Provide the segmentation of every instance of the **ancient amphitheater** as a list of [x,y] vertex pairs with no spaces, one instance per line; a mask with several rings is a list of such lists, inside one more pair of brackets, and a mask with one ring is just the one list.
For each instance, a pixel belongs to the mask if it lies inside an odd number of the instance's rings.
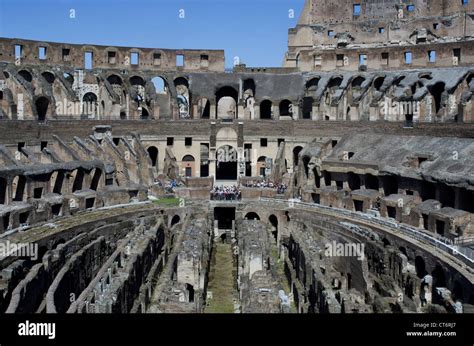
[[256,312],[273,313],[474,312],[474,1],[440,1],[324,1],[307,0],[297,26],[288,30],[288,48],[283,67],[250,67],[240,64],[226,71],[223,50],[178,50],[70,44],[0,38],[0,312],[5,313],[163,313]]

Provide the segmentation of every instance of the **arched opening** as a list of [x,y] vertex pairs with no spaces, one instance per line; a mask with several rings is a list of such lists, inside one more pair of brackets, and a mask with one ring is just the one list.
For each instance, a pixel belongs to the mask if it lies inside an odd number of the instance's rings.
[[236,150],[232,146],[228,145],[224,145],[217,150],[216,157],[216,180],[237,180],[237,172],[238,154]]
[[315,94],[317,90],[320,79],[321,78],[313,78],[306,82],[305,89],[305,94],[309,96],[310,95],[315,95]]
[[339,76],[334,76],[336,77],[332,77],[328,83],[327,86],[328,89],[333,89],[340,88],[338,87],[342,84],[343,78]]
[[42,75],[45,80],[50,84],[53,84],[55,80],[55,75],[50,72],[43,72]]
[[298,166],[298,162],[299,154],[303,148],[300,146],[296,146],[293,150],[293,166],[296,167]]
[[351,84],[352,88],[361,88],[362,84],[365,82],[365,78],[360,76],[357,77],[353,79]]
[[90,92],[87,92],[83,97],[82,110],[82,114],[85,115],[96,115],[98,101],[97,103],[97,97],[94,93]]
[[269,216],[269,221],[272,227],[272,228],[271,232],[276,242],[277,240],[278,242],[278,220],[276,216],[272,214],[272,215]]
[[308,166],[310,161],[310,157],[308,156],[303,156],[302,159],[302,161],[305,173],[306,178],[308,178],[309,172],[309,168]]
[[117,85],[122,86],[123,82],[121,77],[115,74],[113,74],[108,77],[107,76],[107,80],[113,87],[113,85]]
[[228,120],[237,118],[238,114],[237,104],[238,102],[238,94],[237,90],[232,87],[227,86],[219,89],[216,93],[216,99],[217,105],[216,114],[218,119]]
[[391,246],[391,245],[390,241],[386,238],[383,238],[382,240],[384,248],[390,246]]
[[131,85],[134,86],[140,86],[144,87],[145,85],[145,81],[142,77],[138,76],[132,76],[129,80]]
[[171,222],[171,226],[169,227],[172,227],[180,222],[180,217],[179,215],[175,215],[172,219]]
[[192,177],[194,174],[194,170],[195,160],[194,156],[190,155],[185,155],[182,160],[183,167],[184,171],[186,177]]
[[155,77],[151,79],[151,80],[155,88],[155,92],[158,94],[166,94],[168,93],[168,89],[167,85],[165,81],[162,77],[158,76]]
[[98,168],[96,168],[94,172],[93,179],[92,177],[91,185],[90,189],[93,190],[97,190],[99,185],[102,174],[102,170]]
[[17,73],[26,81],[30,83],[32,82],[32,77],[31,73],[25,70],[22,70]]
[[292,116],[293,114],[292,104],[291,101],[287,100],[284,100],[280,102],[279,106],[279,110],[280,116]]
[[441,109],[442,104],[442,95],[445,90],[445,83],[443,82],[439,82],[432,86],[428,86],[428,89],[433,97],[435,102],[435,114],[438,114]]
[[272,102],[269,100],[265,100],[261,102],[260,107],[260,119],[272,119]]
[[175,78],[174,83],[177,94],[177,100],[179,113],[179,117],[183,119],[190,118],[190,102],[189,83],[184,77],[180,77],[176,79]]
[[208,99],[206,98],[201,98],[198,102],[198,114],[199,114],[201,119],[209,119],[210,117],[210,103]]
[[382,87],[385,80],[385,77],[386,76],[376,77],[373,83],[373,87],[378,91],[380,91]]
[[262,177],[265,177],[266,175],[266,156],[260,156],[257,160],[257,174]]
[[154,146],[150,146],[147,150],[149,156],[152,164],[152,167],[156,167],[157,166],[158,158],[158,149]]
[[245,216],[244,218],[248,220],[260,220],[260,218],[258,214],[254,212],[248,212]]
[[194,295],[195,293],[193,285],[186,283],[186,289],[188,298],[188,302],[194,302]]
[[255,83],[253,79],[246,79],[248,80],[244,80],[243,85],[244,94],[248,97],[255,97],[256,90]]
[[74,81],[74,76],[69,73],[65,72],[64,74],[63,72],[63,77],[67,83],[71,86],[73,85]]
[[425,263],[422,257],[418,256],[416,256],[415,261],[415,268],[417,276],[421,279],[425,277],[427,274]]
[[432,291],[433,303],[441,303],[441,298],[437,292],[436,288],[443,288],[447,287],[446,283],[446,279],[444,271],[438,262],[435,267],[431,274],[433,278]]
[[142,119],[149,119],[149,112],[146,108],[142,107],[141,106],[141,110],[140,117]]
[[46,116],[48,111],[49,103],[49,99],[45,97],[40,97],[36,100],[35,104],[38,116],[38,120],[39,122],[43,122],[46,120]]

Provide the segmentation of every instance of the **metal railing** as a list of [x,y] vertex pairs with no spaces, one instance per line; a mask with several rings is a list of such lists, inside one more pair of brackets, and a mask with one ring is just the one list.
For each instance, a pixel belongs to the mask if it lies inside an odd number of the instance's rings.
[[293,208],[297,206],[328,211],[335,213],[335,212],[354,219],[361,219],[368,222],[394,229],[412,238],[429,244],[441,250],[458,258],[471,267],[474,268],[474,250],[466,247],[461,247],[451,240],[440,236],[434,236],[426,233],[412,226],[377,217],[361,212],[354,212],[346,209],[342,209],[315,204],[303,202],[296,200],[282,200],[267,198],[260,198],[260,201],[273,203],[284,204]]

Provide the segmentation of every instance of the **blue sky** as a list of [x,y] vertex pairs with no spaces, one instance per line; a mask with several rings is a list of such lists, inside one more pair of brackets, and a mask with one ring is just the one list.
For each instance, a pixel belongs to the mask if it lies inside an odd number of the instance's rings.
[[[232,66],[234,57],[238,56],[248,66],[281,66],[287,46],[287,29],[295,26],[304,4],[304,0],[0,0],[0,36],[7,37],[82,44],[83,43],[124,46],[188,49],[224,49],[226,53],[226,67]],[[75,10],[75,18],[70,18],[70,8]],[[180,19],[180,8],[184,10],[185,19]],[[294,18],[290,18],[290,10],[294,10]]]

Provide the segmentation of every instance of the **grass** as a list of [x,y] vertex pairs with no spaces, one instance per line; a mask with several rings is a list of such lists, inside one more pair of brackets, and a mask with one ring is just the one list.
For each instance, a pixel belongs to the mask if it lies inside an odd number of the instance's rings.
[[233,297],[234,289],[233,264],[232,250],[231,245],[227,244],[217,243],[214,250],[215,251],[211,265],[211,269],[209,279],[208,291],[212,291],[213,297],[209,302],[209,304],[205,309],[205,313],[234,313],[234,307]]
[[172,197],[166,197],[168,198],[163,198],[156,200],[153,201],[154,204],[161,206],[166,206],[164,207],[171,206],[179,206],[180,204],[180,198]]

